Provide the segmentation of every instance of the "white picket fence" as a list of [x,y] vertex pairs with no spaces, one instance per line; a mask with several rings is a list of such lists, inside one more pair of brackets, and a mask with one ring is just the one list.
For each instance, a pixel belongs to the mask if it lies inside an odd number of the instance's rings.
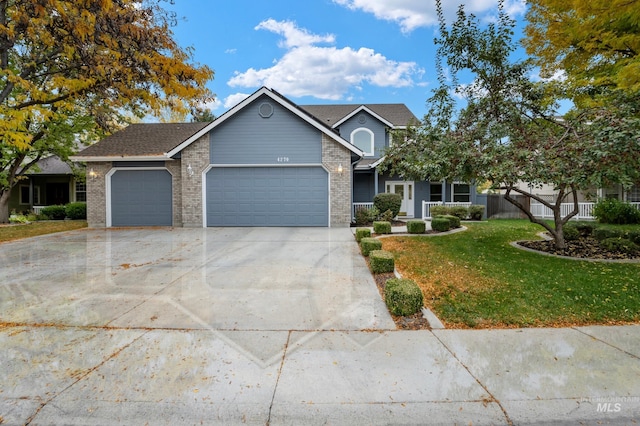
[[354,219],[356,217],[356,213],[361,210],[370,210],[374,207],[374,203],[372,202],[359,202],[355,203],[352,203],[352,214]]
[[[579,211],[577,215],[571,218],[577,220],[592,220],[596,218],[593,215],[593,209],[596,203],[590,202],[578,202]],[[531,202],[530,206],[531,212],[534,217],[544,219],[548,218],[553,219],[553,214],[552,210],[540,203]],[[573,211],[574,205],[573,203],[561,203],[561,215],[564,217]],[[629,203],[637,208],[640,209],[640,202]]]
[[459,206],[468,207],[473,203],[469,202],[430,202],[422,201],[422,220],[430,220],[432,216],[431,215],[431,208],[434,206],[439,206],[443,205],[449,207],[455,207]]

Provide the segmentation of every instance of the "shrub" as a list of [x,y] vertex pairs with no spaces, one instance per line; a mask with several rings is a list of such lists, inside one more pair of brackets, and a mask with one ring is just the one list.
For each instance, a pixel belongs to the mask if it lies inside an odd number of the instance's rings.
[[384,250],[374,250],[370,252],[370,261],[371,269],[373,273],[386,273],[394,271],[394,259],[392,253]]
[[450,223],[450,228],[455,228],[460,227],[461,221],[459,217],[452,215],[446,215],[440,217],[447,219]]
[[607,250],[615,252],[625,253],[629,254],[634,253],[640,250],[640,246],[629,240],[624,238],[608,238],[600,241],[600,245]]
[[362,238],[366,238],[371,237],[371,230],[368,228],[357,228],[355,231],[355,237],[357,242],[361,242]]
[[478,221],[482,220],[483,214],[484,214],[485,206],[483,205],[470,205],[468,209],[469,219],[474,220],[478,220]]
[[432,219],[431,224],[432,229],[436,231],[443,232],[448,231],[450,228],[450,222],[447,218],[443,217],[436,217]]
[[87,218],[87,211],[85,202],[73,202],[75,203],[70,203],[65,206],[66,217],[73,220],[81,220]]
[[573,222],[574,225],[583,237],[586,237],[592,235],[595,228],[596,228],[596,224],[593,222],[584,222],[576,221],[578,222]]
[[375,195],[373,201],[375,206],[379,212],[386,212],[387,210],[391,210],[393,214],[393,218],[397,216],[400,210],[402,202],[402,198],[399,194],[387,193],[380,193]]
[[369,212],[365,209],[360,209],[356,211],[355,216],[355,221],[356,225],[361,226],[366,224],[370,221],[369,218]]
[[594,229],[593,234],[594,238],[600,241],[611,238],[620,238],[624,236],[624,232],[620,230],[608,228],[598,228]]
[[9,216],[9,223],[30,223],[28,219],[25,215],[13,213]]
[[634,230],[628,232],[626,238],[636,244],[640,245],[640,230],[636,231]]
[[394,218],[396,215],[390,210],[388,210],[386,211],[380,215],[379,219],[380,221],[391,222]]
[[61,220],[65,219],[66,215],[65,206],[63,205],[54,205],[50,206],[46,206],[41,210],[41,214],[51,220]]
[[387,221],[374,221],[373,224],[374,233],[379,234],[390,234],[391,232],[391,223]]
[[597,218],[600,223],[621,224],[635,224],[640,223],[640,211],[634,205],[614,199],[600,199],[595,205],[593,211],[593,215]]
[[404,316],[415,314],[420,311],[424,303],[422,291],[414,281],[406,279],[390,279],[386,281],[384,295],[385,293],[385,302],[389,310],[393,315]]
[[451,206],[451,211],[450,215],[456,216],[457,217],[461,220],[463,220],[467,218],[469,214],[469,211],[467,207],[463,206],[453,206],[452,208]]
[[426,225],[424,221],[420,220],[409,220],[407,223],[407,232],[411,234],[421,234],[425,233],[426,229]]
[[577,240],[581,237],[581,233],[580,232],[576,226],[572,224],[568,224],[563,227],[563,233],[565,242],[566,241],[573,241]]
[[430,208],[430,212],[432,217],[436,217],[440,216],[449,215],[451,214],[451,210],[449,207],[441,205],[435,205]]
[[366,237],[361,239],[360,243],[361,251],[364,256],[369,256],[370,252],[376,250],[380,250],[382,247],[382,243],[379,239],[368,237]]

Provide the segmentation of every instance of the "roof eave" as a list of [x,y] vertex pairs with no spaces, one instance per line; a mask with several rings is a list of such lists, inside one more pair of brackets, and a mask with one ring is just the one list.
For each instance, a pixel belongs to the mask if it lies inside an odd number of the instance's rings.
[[73,156],[69,158],[73,161],[84,162],[100,162],[123,161],[160,161],[173,160],[165,154],[161,154],[159,155],[129,156]]
[[355,109],[349,114],[344,117],[340,120],[332,125],[333,129],[339,126],[354,116],[361,111],[365,111],[386,125],[391,128],[397,128],[395,125],[383,117],[366,107],[366,105],[362,105]]

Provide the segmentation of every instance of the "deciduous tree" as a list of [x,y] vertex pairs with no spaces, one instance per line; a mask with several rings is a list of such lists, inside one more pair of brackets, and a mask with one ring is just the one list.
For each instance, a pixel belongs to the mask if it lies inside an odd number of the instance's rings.
[[[388,149],[382,166],[395,174],[412,179],[490,181],[504,192],[505,199],[520,208],[532,222],[540,224],[552,234],[559,249],[564,247],[563,225],[578,213],[577,192],[617,183],[629,185],[640,180],[637,166],[640,162],[640,139],[639,102],[619,102],[609,108],[575,111],[559,119],[554,101],[565,94],[553,92],[558,86],[532,81],[532,62],[512,60],[512,53],[517,46],[513,39],[514,21],[504,12],[501,2],[498,21],[483,27],[473,15],[467,14],[461,5],[456,20],[449,29],[444,20],[439,0],[440,34],[435,41],[438,47],[439,86],[428,101],[429,110],[420,127],[410,128],[402,141]],[[553,211],[553,224],[536,218],[527,206],[516,199],[512,194],[520,194],[542,203]],[[535,190],[522,189],[520,182],[526,182],[534,188],[547,184],[554,187],[557,195],[552,202],[535,195]],[[573,211],[563,214],[561,205],[571,195],[573,199]],[[459,83],[460,75],[473,77],[467,85]],[[464,106],[458,110],[458,98],[463,100]]]
[[204,84],[214,76],[208,67],[190,63],[192,51],[181,47],[172,38],[173,17],[161,7],[161,0],[0,0],[0,222],[7,222],[9,192],[42,157],[54,154],[66,160],[78,143],[90,142],[122,125],[125,117],[159,113],[165,108],[188,109],[210,100],[212,95]]

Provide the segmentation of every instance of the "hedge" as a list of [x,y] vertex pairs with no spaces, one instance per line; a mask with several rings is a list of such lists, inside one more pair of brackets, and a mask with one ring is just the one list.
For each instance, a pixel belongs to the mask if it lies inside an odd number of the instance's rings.
[[392,253],[384,250],[374,250],[369,253],[371,269],[373,273],[386,273],[394,271],[394,258]]
[[374,233],[379,234],[391,234],[391,224],[390,222],[382,221],[374,221],[373,224]]
[[420,220],[409,220],[407,223],[407,232],[411,234],[421,234],[425,233],[426,229],[426,225],[424,221]]
[[380,250],[382,247],[382,243],[379,239],[368,237],[366,237],[361,239],[360,243],[361,251],[364,256],[369,256],[370,252],[374,250]]
[[356,228],[355,235],[356,241],[359,242],[363,239],[361,238],[366,238],[371,237],[371,230],[368,228]]
[[403,316],[412,315],[418,312],[422,309],[424,301],[422,292],[418,285],[413,281],[408,279],[390,279],[386,281],[384,295],[385,293],[385,302],[390,312],[394,315]]
[[433,230],[441,232],[445,232],[449,230],[450,228],[450,222],[447,218],[443,217],[434,217],[431,222],[431,226]]

